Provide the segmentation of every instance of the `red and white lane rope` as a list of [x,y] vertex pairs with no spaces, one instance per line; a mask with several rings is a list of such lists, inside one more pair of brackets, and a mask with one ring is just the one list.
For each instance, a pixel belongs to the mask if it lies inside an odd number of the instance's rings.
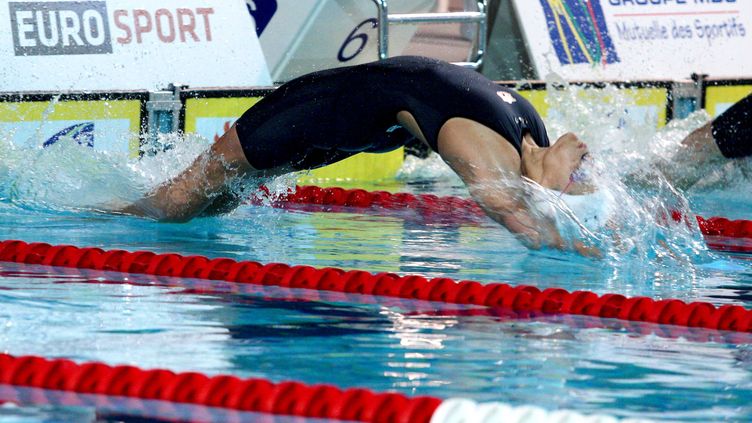
[[455,398],[443,401],[433,415],[430,423],[493,423],[497,422],[510,423],[601,423],[648,423],[648,420],[638,419],[619,419],[606,415],[585,415],[568,410],[549,411],[535,406],[520,406],[516,407],[497,402],[485,403],[477,403],[471,400]]
[[568,314],[740,332],[752,332],[752,312],[740,306],[726,305],[718,307],[706,302],[687,303],[674,299],[656,300],[646,297],[628,297],[618,294],[599,295],[588,291],[570,292],[560,288],[549,288],[542,291],[536,287],[525,285],[512,286],[501,283],[482,284],[475,281],[457,281],[447,278],[427,279],[418,275],[402,276],[390,273],[373,274],[358,270],[345,271],[337,268],[315,268],[308,266],[292,266],[280,263],[262,264],[250,261],[237,261],[227,258],[210,258],[199,256],[183,256],[176,254],[158,254],[147,251],[104,250],[97,248],[82,248],[66,245],[53,246],[45,243],[28,243],[21,241],[0,241],[0,261],[177,277],[228,281],[232,282],[350,293],[491,307],[523,312],[534,311],[550,314]]
[[[64,359],[50,360],[35,356],[16,357],[0,353],[0,385],[9,385],[75,393],[123,397],[172,402],[271,414],[353,421],[395,423],[528,423],[536,422],[567,423],[611,423],[619,421],[611,416],[587,416],[571,411],[549,411],[531,406],[515,407],[500,403],[479,404],[467,399],[442,399],[428,396],[410,397],[396,393],[378,393],[362,388],[340,389],[331,385],[308,385],[297,382],[274,383],[263,379],[242,379],[229,375],[208,376],[197,372],[176,373],[163,369],[145,370],[132,366],[112,366],[96,362],[80,364]],[[627,423],[638,420],[622,420]]]
[[[300,205],[312,205],[328,207],[330,211],[340,207],[346,207],[350,209],[384,209],[393,210],[410,209],[427,218],[458,223],[468,223],[477,222],[485,214],[473,199],[450,196],[441,197],[430,194],[391,193],[384,191],[376,191],[370,192],[362,189],[324,188],[313,186],[297,186],[295,191],[277,198],[269,198],[273,206],[282,208]],[[752,253],[752,220],[732,220],[722,217],[713,217],[707,218],[696,216],[698,225],[710,248],[723,251]],[[682,220],[682,215],[675,211],[671,217],[678,222]]]

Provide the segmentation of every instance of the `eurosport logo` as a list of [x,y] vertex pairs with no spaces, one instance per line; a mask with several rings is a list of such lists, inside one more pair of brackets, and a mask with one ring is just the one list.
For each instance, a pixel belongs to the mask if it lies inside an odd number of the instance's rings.
[[560,63],[564,65],[589,63],[590,64],[611,64],[620,62],[606,23],[605,16],[599,0],[540,0],[545,16],[551,40]]
[[10,2],[9,6],[12,31],[16,56],[65,55],[88,54],[103,54],[112,53],[112,46],[105,2]]
[[167,44],[180,43],[203,43],[212,41],[212,18],[214,11],[212,7],[194,8],[120,9],[112,11],[112,20],[114,28],[110,28],[110,17],[105,1],[49,1],[45,2],[9,2],[11,28],[16,56],[72,55],[93,54],[113,54],[113,44],[126,45],[130,44],[159,43]]

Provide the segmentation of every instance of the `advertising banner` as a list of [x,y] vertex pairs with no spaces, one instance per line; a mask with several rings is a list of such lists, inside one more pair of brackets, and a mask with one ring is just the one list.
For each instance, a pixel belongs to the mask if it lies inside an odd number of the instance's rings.
[[62,101],[53,105],[49,102],[0,102],[0,139],[9,141],[17,145],[29,147],[49,147],[58,142],[76,142],[81,145],[104,151],[124,153],[137,156],[139,148],[139,132],[141,109],[141,102],[137,100],[90,100],[88,101]]
[[513,0],[528,48],[539,77],[545,78],[551,71],[571,80],[594,80],[678,79],[689,78],[692,73],[729,78],[752,75],[752,1],[746,0]]
[[270,85],[271,79],[245,0],[229,0],[208,3],[202,0],[165,0],[157,2],[144,0],[52,1],[0,1],[0,38],[0,91],[55,91],[163,89],[170,83],[189,85],[195,87]]
[[209,140],[215,141],[230,128],[239,117],[253,105],[261,99],[261,97],[231,97],[227,98],[190,98],[185,101],[185,126],[184,131],[187,133],[195,133]]
[[[620,89],[619,94],[622,102],[626,102],[624,109],[626,113],[633,121],[659,128],[665,126],[667,117],[666,113],[668,104],[668,90],[664,88],[633,87]],[[545,88],[536,90],[520,90],[520,94],[527,99],[544,118],[555,118],[561,112],[551,107],[549,103],[550,94]],[[608,104],[613,100],[611,93],[595,87],[577,91],[577,99],[587,104]]]
[[744,85],[709,86],[706,88],[705,99],[706,110],[712,117],[716,117],[725,111],[734,104],[752,93],[752,84]]

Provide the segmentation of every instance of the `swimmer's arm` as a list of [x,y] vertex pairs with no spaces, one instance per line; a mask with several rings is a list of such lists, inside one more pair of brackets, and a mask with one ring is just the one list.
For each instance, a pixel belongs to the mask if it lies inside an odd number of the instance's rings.
[[[506,192],[502,190],[470,188],[471,195],[481,207],[489,217],[506,227],[511,232],[526,246],[531,249],[552,248],[560,250],[566,250],[570,248],[560,234],[554,221],[545,217],[538,217],[530,211],[525,202],[517,199],[523,193],[517,192]],[[575,239],[571,244],[571,249],[582,255],[592,257],[602,257],[600,249]],[[488,184],[482,183],[474,186],[481,187]]]
[[[561,236],[553,220],[543,217],[539,217],[530,211],[525,200],[526,194],[520,184],[520,168],[519,155],[507,140],[485,126],[466,120],[462,120],[453,125],[446,124],[439,134],[439,152],[442,157],[467,185],[473,198],[482,208],[487,215],[510,230],[526,246],[533,249],[547,248],[567,249],[569,245]],[[585,256],[600,256],[600,251],[577,240],[570,244],[574,250]]]
[[565,244],[555,225],[551,220],[534,216],[520,197],[525,194],[520,191],[500,186],[505,184],[499,181],[483,180],[486,178],[468,178],[467,184],[471,195],[489,217],[506,227],[510,231],[526,246],[533,249],[539,249],[545,247],[564,249]]
[[547,246],[563,249],[564,243],[554,224],[535,217],[529,210],[523,198],[525,192],[521,189],[520,178],[520,162],[519,153],[506,139],[486,126],[472,120],[461,118],[453,118],[446,122],[439,132],[438,141],[439,153],[444,161],[454,170],[467,186],[473,199],[477,201],[487,215],[510,230],[526,246],[536,249]]
[[171,180],[161,185],[142,199],[118,211],[125,214],[152,218],[160,221],[177,222],[189,221],[209,208],[218,196],[224,198],[221,194],[226,192],[228,185],[233,179],[246,176],[253,171],[252,167],[248,164],[233,127],[206,151],[199,156],[189,167]]

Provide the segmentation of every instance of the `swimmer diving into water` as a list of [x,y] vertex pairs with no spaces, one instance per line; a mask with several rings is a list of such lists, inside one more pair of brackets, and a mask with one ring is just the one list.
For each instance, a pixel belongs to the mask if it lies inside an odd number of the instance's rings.
[[[490,217],[507,228],[530,248],[550,247],[560,249],[573,248],[583,254],[592,253],[590,247],[577,240],[568,245],[560,234],[553,219],[531,211],[518,182],[522,177],[546,188],[568,194],[585,194],[590,188],[572,177],[588,153],[588,147],[573,134],[565,134],[551,146],[543,122],[531,104],[514,91],[500,87],[477,72],[437,60],[419,57],[396,57],[379,62],[315,72],[290,81],[262,99],[187,169],[122,212],[167,221],[187,221],[199,215],[226,211],[236,206],[241,199],[228,194],[230,184],[244,179],[275,176],[290,172],[321,167],[361,152],[386,152],[400,147],[414,138],[423,141],[455,171],[467,186],[471,195]],[[717,141],[723,155],[745,153],[726,141]],[[704,133],[697,133],[692,143],[705,146]],[[708,136],[726,136],[728,131],[711,128]]]

